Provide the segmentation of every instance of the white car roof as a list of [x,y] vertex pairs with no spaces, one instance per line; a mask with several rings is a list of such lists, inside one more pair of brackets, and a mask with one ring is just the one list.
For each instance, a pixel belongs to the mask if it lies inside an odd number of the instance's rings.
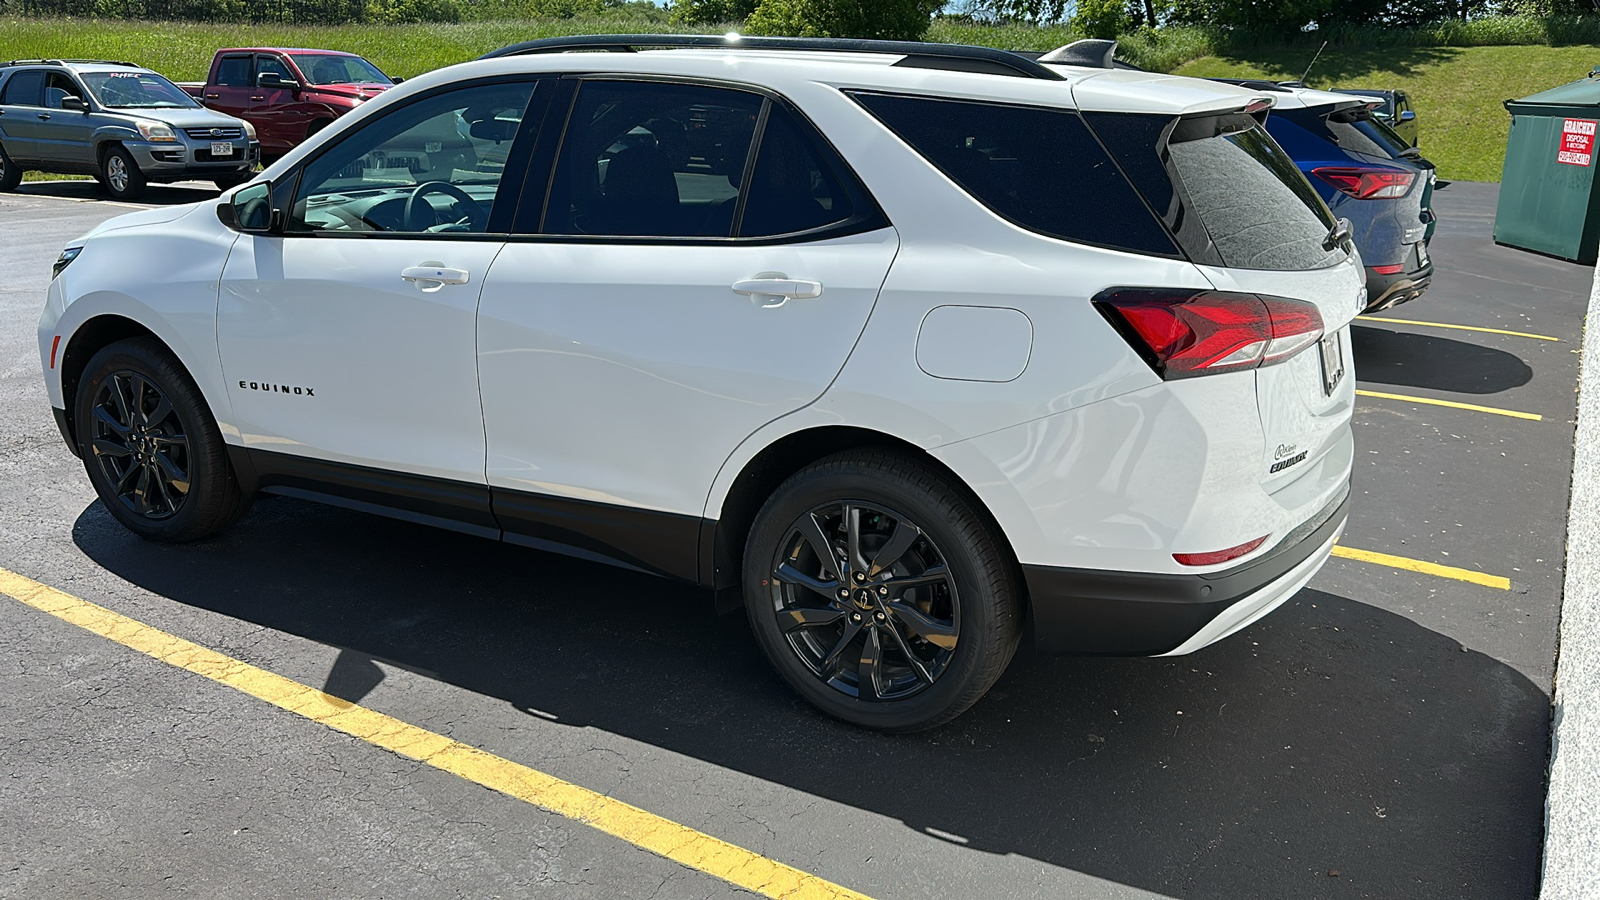
[[1367,102],[1359,97],[1349,94],[1330,92],[1306,88],[1284,87],[1288,93],[1279,95],[1278,108],[1310,108],[1337,104],[1351,107],[1362,105]]
[[720,79],[785,92],[788,85],[824,84],[843,89],[903,91],[938,96],[1074,108],[1090,111],[1129,112],[1176,115],[1241,109],[1255,101],[1276,99],[1273,94],[1205,80],[1127,70],[1050,65],[1046,68],[1063,76],[1058,80],[896,65],[906,53],[844,51],[714,48],[647,49],[629,53],[550,52],[471,61],[423,75],[406,83],[408,89],[470,76],[549,71],[601,71]]

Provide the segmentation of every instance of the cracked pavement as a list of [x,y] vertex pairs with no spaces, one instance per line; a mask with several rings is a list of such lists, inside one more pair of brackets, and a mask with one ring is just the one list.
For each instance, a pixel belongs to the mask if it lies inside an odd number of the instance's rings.
[[[1519,430],[1454,413],[1362,404],[1351,545],[1461,565],[1469,558],[1519,583],[1508,593],[1335,559],[1303,594],[1254,627],[1190,658],[1139,660],[1037,658],[1025,650],[988,698],[952,725],[924,735],[883,737],[817,716],[770,673],[739,616],[717,617],[698,590],[620,570],[286,498],[265,498],[226,535],[182,548],[145,544],[114,525],[57,435],[40,383],[34,329],[51,261],[63,242],[124,209],[95,202],[92,184],[30,185],[0,201],[0,566],[277,674],[625,802],[874,897],[1117,898],[1531,897],[1536,884],[1562,534],[1548,530],[1565,498],[1576,336],[1590,272],[1489,244],[1483,186],[1456,185],[1439,193],[1438,281],[1429,295],[1392,315],[1546,332],[1567,342],[1538,348],[1478,335],[1406,335],[1398,327],[1364,323],[1356,364],[1398,346],[1421,354],[1370,366],[1380,389],[1434,389],[1447,382],[1402,364],[1449,365],[1450,353],[1503,365],[1490,403],[1544,412],[1550,429]],[[0,603],[0,899],[98,896],[720,898],[743,893],[717,879],[144,656],[7,599]],[[215,194],[180,186],[152,189],[152,202],[186,202]],[[1503,294],[1499,278],[1537,286],[1537,309]]]

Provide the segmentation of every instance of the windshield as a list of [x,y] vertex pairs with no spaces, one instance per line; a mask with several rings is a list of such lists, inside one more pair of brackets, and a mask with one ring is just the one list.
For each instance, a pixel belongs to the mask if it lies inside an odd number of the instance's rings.
[[292,58],[308,82],[315,85],[350,84],[391,84],[391,80],[367,60],[357,56],[340,56],[321,54],[291,54]]
[[151,72],[92,72],[80,74],[81,79],[100,104],[108,108],[194,108],[199,105],[192,97],[163,77]]

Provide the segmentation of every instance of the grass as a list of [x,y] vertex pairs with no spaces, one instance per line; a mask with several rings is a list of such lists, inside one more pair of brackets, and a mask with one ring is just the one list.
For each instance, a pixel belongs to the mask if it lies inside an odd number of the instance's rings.
[[[1600,59],[1600,45],[1562,47],[1530,46],[1446,47],[1325,52],[1307,79],[1311,87],[1383,87],[1407,90],[1417,110],[1422,151],[1439,166],[1442,179],[1499,182],[1510,119],[1501,102],[1583,78]],[[1280,80],[1299,78],[1314,50],[1273,51],[1201,58],[1179,67],[1175,73],[1203,77],[1256,77]]]

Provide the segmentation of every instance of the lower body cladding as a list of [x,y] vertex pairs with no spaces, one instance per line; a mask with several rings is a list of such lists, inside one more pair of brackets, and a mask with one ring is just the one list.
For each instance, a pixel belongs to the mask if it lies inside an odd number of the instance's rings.
[[1429,288],[1434,270],[1431,260],[1427,255],[1426,244],[1419,241],[1408,249],[1403,263],[1398,266],[1366,266],[1368,301],[1364,313],[1378,312],[1415,299]]
[[1036,645],[1041,652],[1086,655],[1151,656],[1188,654],[1221,640],[1267,615],[1304,586],[1328,558],[1348,519],[1348,487],[1329,506],[1284,538],[1267,554],[1235,568],[1207,574],[1137,574],[1024,565],[1023,572],[1028,586]]

